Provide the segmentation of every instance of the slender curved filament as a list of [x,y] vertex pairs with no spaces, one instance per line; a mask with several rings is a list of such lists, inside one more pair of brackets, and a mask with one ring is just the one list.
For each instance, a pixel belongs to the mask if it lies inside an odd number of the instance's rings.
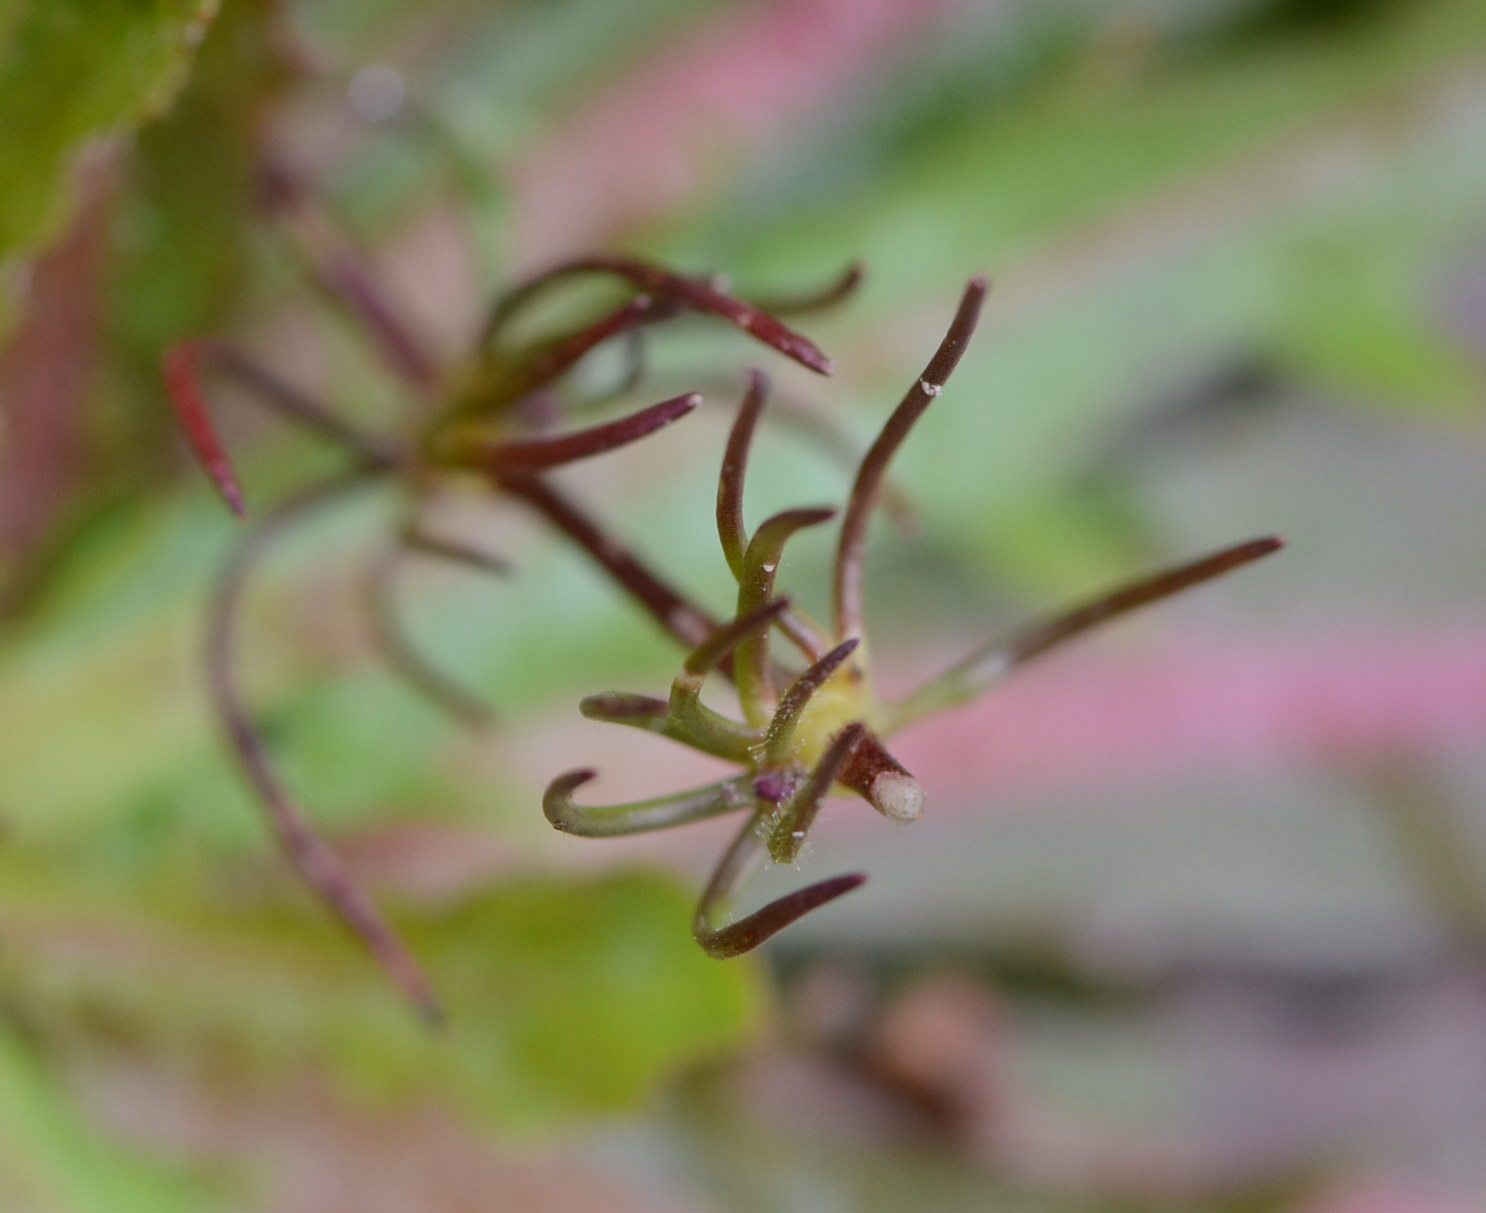
[[718,926],[718,920],[729,912],[745,879],[765,856],[765,843],[760,831],[769,810],[761,808],[752,815],[722,857],[699,901],[694,921],[694,937],[708,954],[722,960],[748,953],[808,913],[865,884],[865,874],[840,875],[808,886],[775,900],[739,921]]
[[877,439],[864,457],[850,495],[839,538],[834,570],[835,634],[843,638],[861,634],[863,623],[862,585],[867,525],[880,496],[883,480],[890,461],[919,418],[942,391],[960,359],[977,324],[987,285],[986,279],[976,277],[967,285],[948,331],[926,367],[887,420]]
[[793,863],[797,858],[821,805],[833,786],[851,754],[860,743],[866,732],[865,726],[859,722],[847,726],[837,735],[805,781],[798,787],[780,816],[771,827],[768,839],[768,848],[772,859],[779,863]]
[[646,800],[607,806],[585,806],[576,804],[571,797],[576,790],[596,777],[594,770],[582,769],[565,773],[550,784],[543,798],[543,811],[549,822],[559,831],[587,837],[612,837],[671,827],[731,812],[753,804],[749,778],[737,777],[695,789]]
[[[827,508],[788,510],[775,515],[760,525],[745,551],[739,583],[738,614],[742,617],[756,610],[771,598],[779,562],[786,543],[799,530],[824,523],[835,516],[835,511]],[[767,630],[744,637],[737,645],[734,665],[735,679],[746,719],[752,727],[765,728],[774,709],[775,697]]]
[[524,282],[499,300],[490,313],[481,332],[480,347],[486,349],[505,327],[535,296],[558,281],[580,276],[609,275],[624,278],[640,290],[658,298],[674,300],[695,311],[713,314],[795,361],[821,374],[832,374],[835,366],[813,343],[761,309],[723,291],[711,281],[685,277],[639,259],[620,256],[583,257],[556,265]]
[[251,574],[272,544],[308,514],[369,483],[371,473],[363,469],[308,486],[264,515],[233,552],[220,580],[209,617],[207,659],[209,683],[216,708],[225,725],[233,749],[288,860],[320,898],[364,944],[428,1022],[440,1022],[442,1013],[421,967],[352,878],[335,852],[323,841],[278,778],[266,746],[245,707],[236,680],[235,645],[241,603]]
[[1108,621],[1201,584],[1280,550],[1284,542],[1277,537],[1264,537],[1228,547],[1204,557],[1140,578],[1096,599],[984,645],[907,696],[892,712],[894,731],[930,714],[960,704],[981,694],[1027,662]]
[[771,764],[782,763],[788,759],[796,725],[810,700],[860,645],[859,638],[852,638],[842,643],[802,673],[784,694],[767,730],[765,745],[765,761]]

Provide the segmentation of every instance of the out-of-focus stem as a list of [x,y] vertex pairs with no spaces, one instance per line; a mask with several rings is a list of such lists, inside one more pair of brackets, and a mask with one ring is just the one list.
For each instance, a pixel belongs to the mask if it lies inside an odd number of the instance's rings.
[[888,464],[918,419],[940,394],[959,361],[977,324],[987,285],[986,279],[976,277],[967,285],[948,331],[924,370],[896,407],[862,461],[843,517],[834,568],[835,631],[838,641],[863,634],[863,582],[867,524],[879,500]]
[[896,731],[924,717],[958,705],[978,696],[1027,662],[1112,619],[1201,584],[1280,550],[1284,541],[1272,536],[1231,546],[1202,558],[1140,578],[1096,599],[984,645],[951,668],[929,680],[894,707],[890,731]]
[[419,965],[352,878],[335,852],[322,840],[278,778],[267,749],[247,711],[236,680],[235,644],[240,608],[250,575],[275,541],[307,515],[372,482],[375,470],[359,469],[303,489],[264,515],[235,549],[221,577],[210,614],[207,648],[207,667],[210,690],[233,749],[289,861],[341,921],[362,940],[428,1023],[442,1022],[442,1012]]
[[481,333],[480,348],[486,348],[531,299],[554,283],[571,278],[597,274],[615,276],[628,280],[640,290],[658,298],[677,301],[694,310],[717,315],[739,329],[803,365],[822,374],[834,373],[834,365],[814,344],[761,309],[732,296],[713,283],[679,275],[642,260],[621,256],[595,256],[575,259],[553,267],[517,286],[494,305]]
[[368,609],[377,649],[391,670],[437,707],[465,725],[478,728],[493,722],[494,713],[478,696],[451,678],[424,656],[409,633],[397,600],[398,576],[407,553],[402,546],[390,546],[374,557],[367,574],[366,587]]
[[279,216],[319,283],[335,301],[363,324],[390,371],[421,391],[431,390],[438,380],[438,366],[388,297],[366,257],[337,231],[308,186],[281,163],[270,163],[263,168],[263,192],[271,210]]
[[611,537],[596,521],[540,477],[506,474],[496,477],[500,487],[538,513],[573,542],[612,577],[619,586],[647,611],[660,627],[689,650],[701,644],[717,627],[713,618],[654,573],[636,554]]

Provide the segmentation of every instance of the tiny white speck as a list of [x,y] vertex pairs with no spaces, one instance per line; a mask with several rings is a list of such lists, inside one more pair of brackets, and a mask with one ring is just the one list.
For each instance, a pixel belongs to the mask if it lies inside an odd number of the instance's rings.
[[921,389],[928,397],[938,397],[941,393],[943,389],[943,385],[930,382],[926,379],[920,379],[920,385]]

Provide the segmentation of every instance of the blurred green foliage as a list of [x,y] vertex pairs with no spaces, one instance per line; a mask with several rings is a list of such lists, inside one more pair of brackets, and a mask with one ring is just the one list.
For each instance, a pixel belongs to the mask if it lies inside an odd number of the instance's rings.
[[197,1209],[207,1189],[161,1167],[153,1167],[101,1142],[98,1136],[78,1117],[47,1068],[19,1036],[4,1028],[0,1033],[0,1141],[4,1141],[4,1156],[0,1160],[0,1203],[13,1213],[183,1213]]
[[757,995],[747,967],[718,965],[699,953],[689,932],[690,898],[671,881],[635,872],[584,878],[531,875],[495,880],[487,890],[403,917],[409,939],[437,976],[451,1021],[447,1030],[421,1031],[372,966],[316,915],[289,911],[271,883],[259,888],[176,871],[146,895],[90,863],[70,883],[35,875],[35,865],[7,863],[0,906],[7,923],[10,1014],[50,1046],[80,1057],[137,1049],[181,1072],[209,1073],[213,1081],[254,1087],[312,1070],[342,1092],[374,1105],[436,1100],[482,1123],[522,1132],[550,1129],[577,1115],[624,1110],[654,1093],[659,1076],[731,1045],[757,1022]]
[[[423,1038],[370,966],[277,871],[199,691],[199,607],[229,533],[195,478],[165,477],[164,410],[153,375],[161,346],[180,335],[223,329],[304,293],[275,234],[257,218],[254,171],[269,115],[314,89],[274,49],[279,5],[227,0],[189,83],[186,68],[215,5],[204,0],[0,0],[0,260],[17,265],[58,230],[79,148],[177,106],[127,145],[108,291],[109,346],[92,423],[108,466],[76,490],[85,518],[31,610],[0,632],[0,1140],[0,1204],[45,1212],[201,1209],[212,1183],[137,1163],[102,1141],[70,1101],[63,1073],[110,1049],[248,1086],[312,1065],[348,1096],[394,1103],[436,1098],[483,1124],[534,1132],[641,1103],[681,1066],[751,1038],[763,1016],[759,970],[705,960],[687,936],[690,896],[669,876],[503,875],[442,905],[408,898],[396,915],[452,1007],[452,1034]],[[1349,6],[1230,5],[1217,18],[1180,3],[1131,43],[1111,34],[1093,4],[1019,4],[888,65],[835,112],[798,124],[643,233],[651,248],[687,265],[725,266],[738,282],[793,284],[861,255],[874,275],[861,305],[817,327],[844,376],[817,394],[866,434],[922,360],[917,332],[934,330],[970,271],[1002,276],[1015,311],[998,315],[902,460],[902,480],[923,503],[927,575],[957,592],[934,603],[934,619],[978,618],[985,598],[1089,586],[1159,542],[1159,528],[1075,492],[1101,442],[1183,377],[1245,358],[1317,388],[1438,424],[1480,407],[1482,359],[1437,324],[1439,285],[1462,248],[1480,237],[1486,194],[1486,132],[1453,105],[1486,50],[1486,8],[1461,0]],[[503,164],[704,14],[676,0],[417,6],[315,0],[288,16],[348,59],[399,62],[459,163],[410,130],[364,138],[324,182],[340,214],[369,242],[391,236],[424,205],[469,197],[472,167],[489,169],[470,222],[492,265],[502,259]],[[323,624],[353,561],[388,522],[383,501],[306,535],[265,578],[249,617],[251,697],[290,779],[323,822],[349,835],[412,822],[526,840],[540,828],[533,789],[482,771],[431,713],[367,661],[350,624]],[[511,587],[441,582],[416,608],[430,646],[510,709],[538,712],[585,692],[670,671],[670,650],[569,552],[533,547]],[[664,562],[705,592],[727,584],[704,507],[716,460],[675,455],[633,500],[618,486],[625,531],[663,538]],[[337,321],[313,316],[339,406],[372,418],[390,408],[388,386]],[[839,472],[770,435],[753,491],[761,505],[840,496]],[[298,445],[249,433],[248,482],[262,495],[319,465]],[[673,378],[747,358],[730,338],[681,338],[659,368]],[[886,538],[884,567],[917,559]]]
[[1465,0],[1379,5],[1323,32],[1272,16],[1243,36],[1183,28],[1102,39],[1065,6],[1019,6],[1026,35],[954,42],[922,56],[899,88],[876,88],[823,139],[778,149],[720,203],[666,243],[679,259],[704,257],[781,278],[790,267],[870,249],[869,319],[858,314],[831,347],[851,375],[853,339],[865,354],[904,310],[948,315],[954,284],[972,270],[987,270],[1016,303],[1008,315],[992,297],[991,325],[956,378],[958,409],[932,416],[903,455],[904,480],[980,485],[979,492],[928,496],[925,532],[947,539],[992,577],[1068,592],[1087,588],[1137,557],[1141,543],[1110,528],[1106,501],[1086,512],[1066,495],[1090,449],[1135,407],[1237,357],[1267,364],[1282,376],[1352,401],[1446,418],[1473,415],[1486,388],[1480,353],[1440,326],[1441,292],[1460,250],[1477,241],[1486,189],[1486,127],[1473,117],[1471,96],[1486,47],[1486,10]]
[[66,212],[66,186],[75,155],[90,138],[130,128],[164,110],[185,78],[192,51],[200,42],[217,7],[216,0],[112,0],[93,4],[78,0],[9,0],[0,13],[0,119],[6,134],[0,146],[0,261],[34,247],[56,232]]

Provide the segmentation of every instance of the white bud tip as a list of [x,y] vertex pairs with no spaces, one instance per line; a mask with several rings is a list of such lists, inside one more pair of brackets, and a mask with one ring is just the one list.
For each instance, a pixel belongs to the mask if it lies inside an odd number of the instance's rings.
[[915,821],[922,815],[925,801],[924,789],[911,776],[900,772],[887,771],[877,776],[871,784],[871,801],[876,808],[891,820],[905,824]]

